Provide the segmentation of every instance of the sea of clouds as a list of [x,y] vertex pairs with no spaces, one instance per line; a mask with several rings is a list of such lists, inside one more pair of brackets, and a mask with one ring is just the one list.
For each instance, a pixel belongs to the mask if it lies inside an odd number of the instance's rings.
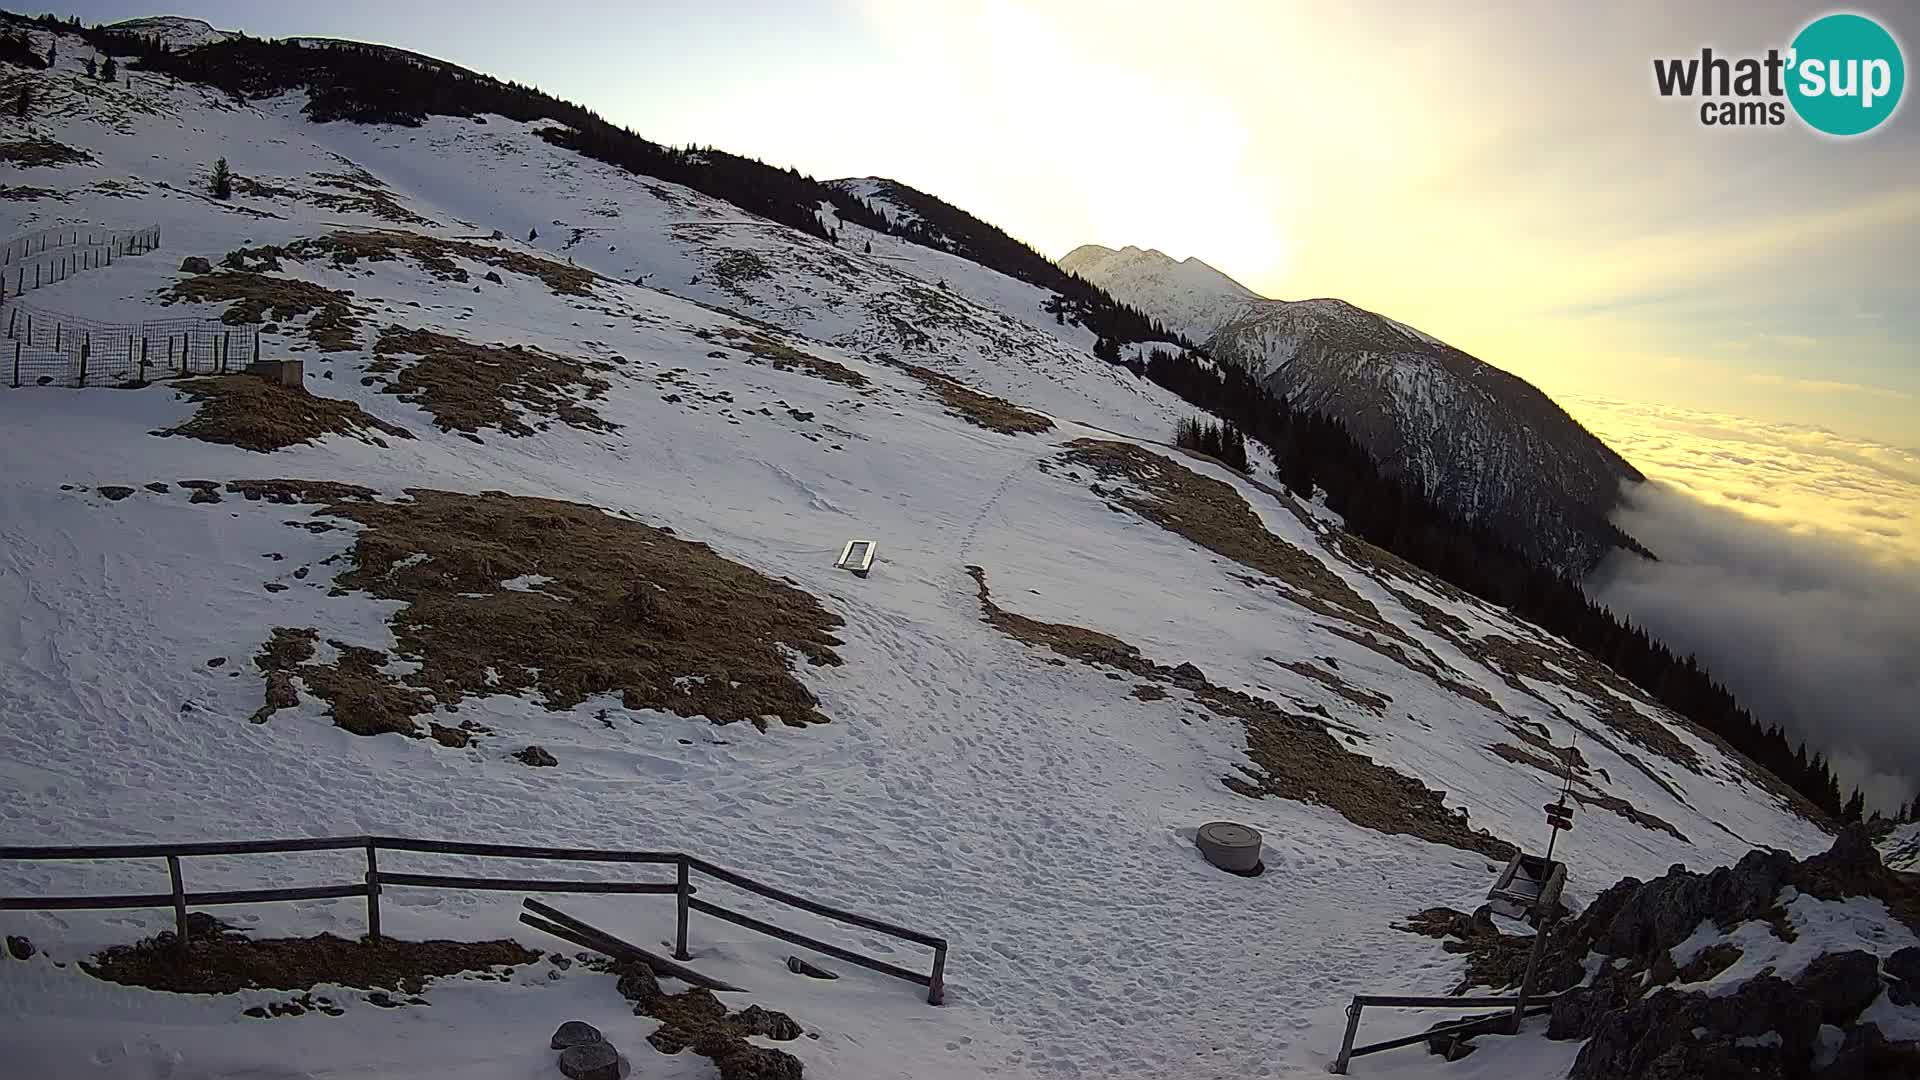
[[1889,811],[1920,792],[1920,451],[1891,447],[1814,428],[1603,399],[1579,399],[1568,404],[1579,419],[1649,476],[1630,491],[1614,520],[1658,555],[1658,563],[1620,552],[1606,559],[1587,584],[1595,598],[1647,628],[1677,651],[1694,653],[1762,723],[1775,723],[1829,757],[1844,788],[1861,787],[1870,807]]

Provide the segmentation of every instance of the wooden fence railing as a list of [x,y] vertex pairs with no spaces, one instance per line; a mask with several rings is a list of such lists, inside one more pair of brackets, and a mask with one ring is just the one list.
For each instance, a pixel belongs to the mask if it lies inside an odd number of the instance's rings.
[[[683,853],[546,847],[367,836],[254,841],[71,846],[0,846],[0,861],[165,859],[171,888],[167,893],[0,897],[0,910],[61,910],[173,908],[179,941],[187,941],[189,907],[365,897],[370,940],[381,939],[379,898],[386,886],[509,891],[673,895],[677,901],[676,960],[688,960],[688,914],[695,911],[927,988],[929,1003],[942,1004],[947,940],[817,902]],[[364,852],[366,871],[361,882],[277,888],[187,892],[183,877],[182,858],[357,849]],[[695,872],[778,903],[933,949],[930,971],[921,973],[786,929],[697,897],[692,877]],[[535,879],[390,872],[380,869],[378,854],[381,850],[528,860],[674,865],[674,881],[631,881],[580,879]]]

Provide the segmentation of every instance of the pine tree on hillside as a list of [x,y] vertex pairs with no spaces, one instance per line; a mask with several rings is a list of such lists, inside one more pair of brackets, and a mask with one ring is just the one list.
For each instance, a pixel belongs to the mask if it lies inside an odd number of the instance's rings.
[[29,118],[31,110],[30,90],[29,86],[22,84],[14,108],[16,117],[22,119]]
[[85,62],[86,70],[89,77],[98,77],[98,72],[97,61],[89,55]]
[[537,227],[530,228],[530,230],[527,238],[527,242],[531,243],[538,239]]
[[118,72],[116,60],[109,54],[105,59],[100,69],[100,77],[102,81],[110,83],[116,80]]
[[232,192],[232,176],[226,159],[222,157],[215,162],[210,182],[210,189],[215,198],[223,200],[230,199]]
[[57,58],[57,41],[50,42],[47,57],[47,65],[52,68]]
[[1851,796],[1846,803],[1842,815],[1845,821],[1851,823],[1858,823],[1862,821],[1864,809],[1864,798],[1860,789],[1855,788]]

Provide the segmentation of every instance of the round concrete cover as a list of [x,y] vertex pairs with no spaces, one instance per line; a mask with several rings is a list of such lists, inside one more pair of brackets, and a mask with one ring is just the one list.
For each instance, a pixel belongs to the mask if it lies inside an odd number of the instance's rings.
[[1235,848],[1261,845],[1261,835],[1256,830],[1240,824],[1225,822],[1213,822],[1201,827],[1200,831],[1210,843],[1218,846]]
[[1257,830],[1240,824],[1228,822],[1211,822],[1200,827],[1196,833],[1196,843],[1208,861],[1220,868],[1240,872],[1251,871],[1260,861],[1261,835]]

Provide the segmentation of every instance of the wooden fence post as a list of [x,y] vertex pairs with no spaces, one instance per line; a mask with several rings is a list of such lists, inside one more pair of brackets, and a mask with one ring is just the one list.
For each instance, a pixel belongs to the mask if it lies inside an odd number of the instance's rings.
[[79,386],[84,388],[86,384],[87,365],[90,351],[90,332],[88,332],[81,343],[79,373]]
[[144,383],[147,364],[148,343],[147,338],[143,335],[140,340],[139,365],[139,381]]
[[260,343],[257,330],[253,340],[252,363],[258,365],[260,361]]
[[178,855],[167,855],[167,860],[176,924],[177,947],[184,952],[187,946],[189,934],[188,923],[180,861]]
[[690,889],[689,884],[689,864],[686,854],[680,854],[677,860],[677,932],[674,958],[683,961],[691,959],[688,949],[688,924]]
[[366,880],[367,888],[367,913],[369,932],[369,941],[374,944],[381,943],[381,927],[379,906],[380,884],[378,879],[377,850],[373,843],[368,843],[365,848],[367,864]]
[[944,971],[947,949],[944,944],[935,948],[927,999],[930,1005],[942,1005],[944,998]]
[[23,343],[16,339],[15,346],[15,354],[13,359],[12,386],[17,389],[20,385],[20,362]]
[[223,374],[227,373],[230,356],[230,339],[231,331],[223,331],[219,371]]
[[61,349],[63,324],[56,321],[56,332],[54,346],[56,350]]

